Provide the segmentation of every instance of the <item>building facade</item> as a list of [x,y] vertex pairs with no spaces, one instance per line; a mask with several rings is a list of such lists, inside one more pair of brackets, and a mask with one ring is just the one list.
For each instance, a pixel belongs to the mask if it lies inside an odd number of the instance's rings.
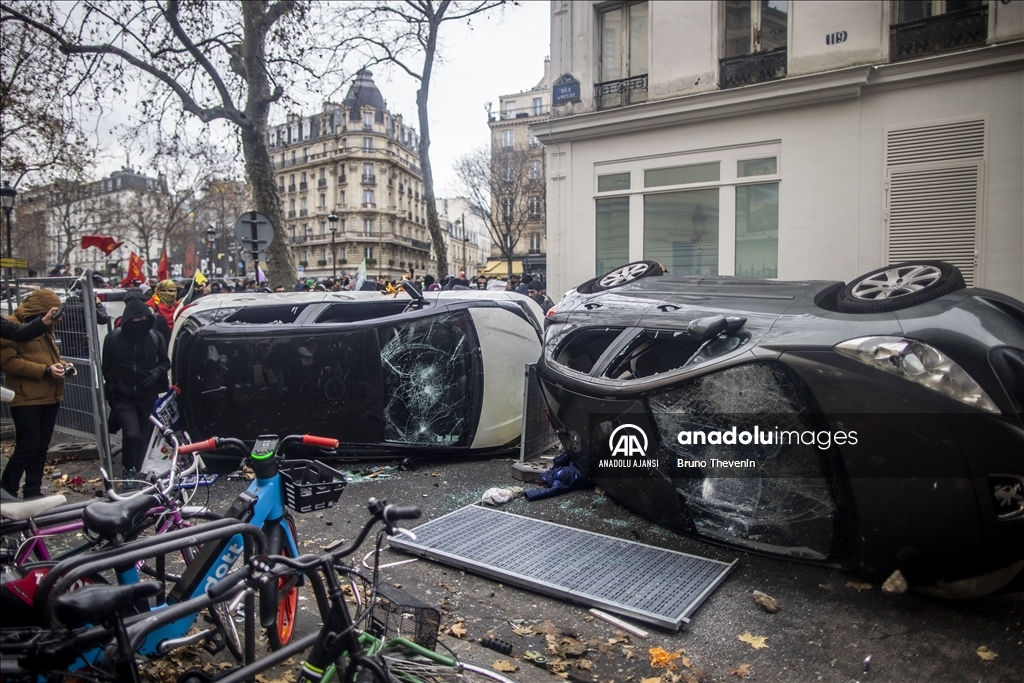
[[[66,265],[70,272],[89,269],[109,276],[123,272],[132,251],[142,257],[154,273],[160,258],[164,235],[157,230],[157,219],[166,213],[170,192],[165,179],[149,177],[126,166],[104,178],[90,182],[63,181],[28,189],[19,197],[17,207],[18,249],[30,262],[30,268],[45,274]],[[94,247],[81,249],[81,236],[99,235],[113,238],[124,243],[109,255]]]
[[937,258],[957,264],[968,283],[1024,298],[1024,161],[1024,2],[866,0],[855,2],[716,1],[710,2],[555,2],[551,2],[551,43],[555,101],[550,119],[532,127],[547,153],[547,256],[552,297],[621,263],[646,258],[661,261],[671,273],[736,275],[788,279],[849,279],[886,264]]
[[[533,88],[514,94],[500,96],[498,112],[489,111],[488,122],[491,132],[491,152],[495,158],[508,151],[522,152],[526,155],[525,178],[510,179],[518,189],[509,197],[499,197],[500,192],[492,192],[492,215],[497,217],[512,211],[526,211],[525,223],[505,232],[517,233],[513,251],[515,272],[537,272],[543,275],[547,270],[547,237],[545,189],[542,181],[545,177],[545,155],[543,145],[532,130],[535,125],[547,121],[551,110],[551,84],[550,59],[544,61],[544,76]],[[501,277],[507,273],[506,259],[497,243],[493,244],[491,254],[491,270]],[[501,163],[493,164],[492,172],[503,173]],[[501,178],[492,181],[492,187],[501,187]],[[500,206],[505,201],[509,206]]]
[[472,209],[468,199],[461,197],[436,199],[438,216],[446,237],[447,259],[450,274],[464,273],[466,278],[471,279],[482,269],[490,254],[490,242],[489,233],[485,223]]
[[431,269],[430,246],[416,131],[404,124],[401,116],[387,111],[383,97],[366,70],[359,73],[342,104],[324,103],[322,112],[311,116],[290,115],[285,123],[269,127],[270,153],[277,169],[279,190],[294,260],[302,268],[299,276],[321,278],[337,274],[353,275],[365,257],[369,277],[399,278],[411,266],[417,273]]

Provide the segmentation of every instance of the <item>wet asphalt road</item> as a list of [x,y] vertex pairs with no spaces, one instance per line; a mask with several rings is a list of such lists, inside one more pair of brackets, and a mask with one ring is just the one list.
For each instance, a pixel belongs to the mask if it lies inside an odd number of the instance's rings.
[[[663,675],[664,681],[738,681],[749,667],[749,681],[822,681],[840,683],[879,681],[1019,681],[1024,671],[1024,594],[998,595],[965,602],[942,601],[910,593],[896,597],[882,594],[877,583],[860,591],[847,583],[867,584],[866,578],[832,569],[767,558],[688,539],[650,523],[591,489],[531,503],[519,498],[501,508],[509,512],[724,561],[739,559],[738,566],[694,615],[688,629],[676,633],[637,623],[651,634],[647,640],[618,633],[616,627],[591,617],[584,607],[549,598],[423,559],[384,571],[384,578],[439,609],[444,631],[461,622],[463,636],[442,635],[442,640],[465,657],[489,666],[502,659],[518,669],[512,675],[526,682],[556,681],[554,674],[523,661],[525,651],[537,651],[558,664],[563,677],[579,681],[636,682]],[[370,496],[423,509],[423,522],[476,502],[488,487],[520,485],[511,475],[511,459],[427,463],[410,472],[391,468],[372,478],[354,476],[335,508],[296,516],[302,549],[311,552],[336,539],[352,539],[366,518],[365,505]],[[223,477],[210,490],[210,508],[222,512],[248,482],[240,478]],[[652,668],[647,651],[656,647],[686,656],[673,660],[676,670]],[[96,462],[82,461],[57,465],[63,474],[96,477]],[[507,657],[483,648],[476,642],[488,635],[513,643],[513,654]],[[300,635],[320,624],[310,593],[298,624]],[[757,589],[777,599],[779,611],[770,615],[755,604],[750,594]],[[96,486],[86,484],[80,493],[70,492],[48,478],[46,488],[67,493],[72,500],[91,495]],[[763,637],[765,646],[757,649],[737,638],[744,633]],[[387,550],[383,562],[409,558],[397,550]],[[983,646],[998,656],[987,661],[976,653]],[[367,468],[345,464],[338,467],[352,473]]]

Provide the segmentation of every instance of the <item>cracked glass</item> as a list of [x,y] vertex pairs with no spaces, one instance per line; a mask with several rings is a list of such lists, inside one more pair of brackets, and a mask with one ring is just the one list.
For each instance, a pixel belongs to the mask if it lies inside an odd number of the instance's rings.
[[[735,445],[681,444],[677,436],[682,431],[743,429],[812,431],[801,386],[778,366],[758,362],[710,374],[648,399],[660,438],[659,461],[676,463],[679,458],[695,465],[671,473],[672,482],[698,534],[735,544],[806,559],[825,559],[831,550],[836,509],[833,495],[825,475],[822,452],[813,445],[786,443]],[[756,459],[757,468],[741,469],[715,467],[713,461],[733,461],[744,458]]]
[[384,438],[386,442],[440,446],[464,445],[467,439],[473,411],[473,349],[477,346],[468,315],[465,311],[457,311],[379,328],[380,354],[384,385]]

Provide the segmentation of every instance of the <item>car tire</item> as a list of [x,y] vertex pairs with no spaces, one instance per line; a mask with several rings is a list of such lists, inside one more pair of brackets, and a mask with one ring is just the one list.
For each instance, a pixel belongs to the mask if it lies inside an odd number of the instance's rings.
[[837,295],[837,311],[848,313],[876,313],[900,310],[930,301],[965,287],[963,276],[957,267],[944,261],[919,261],[892,265],[872,271],[853,280]]
[[593,279],[589,280],[577,287],[577,291],[584,294],[607,291],[646,277],[659,276],[665,274],[666,270],[660,263],[652,260],[642,260],[623,265]]

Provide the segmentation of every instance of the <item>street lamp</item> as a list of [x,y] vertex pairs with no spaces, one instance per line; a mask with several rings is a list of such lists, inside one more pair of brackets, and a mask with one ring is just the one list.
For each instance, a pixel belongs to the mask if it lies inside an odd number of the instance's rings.
[[211,279],[215,275],[214,258],[214,243],[217,232],[213,224],[209,224],[208,228],[206,229],[206,233],[208,249],[208,268]]
[[[6,237],[6,257],[10,260],[13,256],[12,248],[11,223],[11,214],[15,205],[15,201],[17,194],[16,190],[10,186],[9,181],[4,181],[3,186],[0,190],[0,200],[6,219],[7,228]],[[8,313],[12,313],[12,294],[10,289],[10,285],[12,278],[12,270],[9,263],[5,273],[5,293],[7,297],[8,307]]]
[[337,277],[336,262],[336,237],[337,225],[339,218],[333,211],[327,217],[330,224],[331,240],[332,266],[332,277],[336,279]]

